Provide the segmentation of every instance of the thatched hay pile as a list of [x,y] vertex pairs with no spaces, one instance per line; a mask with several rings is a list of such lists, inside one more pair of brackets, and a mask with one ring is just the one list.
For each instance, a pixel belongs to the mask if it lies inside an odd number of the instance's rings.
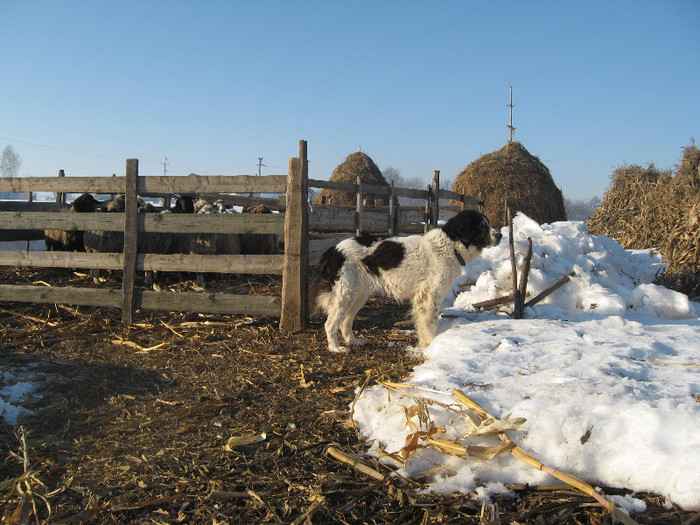
[[536,157],[530,154],[520,142],[511,142],[499,150],[482,156],[468,165],[458,176],[453,186],[452,191],[479,197],[484,201],[484,212],[496,228],[504,226],[504,209],[506,200],[513,212],[521,211],[540,223],[548,223],[567,219],[561,190],[556,185],[547,167]]
[[[366,154],[362,152],[356,152],[349,155],[344,162],[337,166],[331,176],[330,181],[356,184],[358,175],[364,184],[383,186],[389,185],[372,159]],[[347,205],[354,206],[356,202],[356,194],[352,192],[323,189],[316,198],[315,204]],[[363,201],[369,204],[382,205],[387,205],[389,199],[363,193]]]
[[659,248],[668,267],[660,281],[665,285],[683,292],[694,298],[700,295],[700,152],[694,143],[684,149],[683,158],[675,176],[671,176],[671,171],[657,171],[652,164],[646,168],[638,166],[624,166],[614,171],[612,178],[612,184],[600,206],[588,222],[588,233],[610,236],[628,249]]

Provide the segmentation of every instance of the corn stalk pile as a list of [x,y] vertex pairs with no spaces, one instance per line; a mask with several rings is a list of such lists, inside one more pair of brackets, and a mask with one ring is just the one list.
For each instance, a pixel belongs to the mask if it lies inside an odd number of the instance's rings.
[[662,284],[688,294],[692,299],[700,295],[700,150],[693,144],[684,149],[683,158],[675,176],[671,176],[670,170],[660,171],[651,164],[645,168],[637,165],[626,165],[616,169],[612,176],[611,188],[606,192],[604,200],[588,221],[588,232],[594,235],[605,235],[614,239],[627,249],[659,248],[668,267],[661,279]]

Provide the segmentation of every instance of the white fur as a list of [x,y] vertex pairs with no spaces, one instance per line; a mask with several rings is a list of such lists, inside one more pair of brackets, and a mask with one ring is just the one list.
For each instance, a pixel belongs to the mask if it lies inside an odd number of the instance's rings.
[[[412,314],[420,346],[424,347],[430,344],[435,336],[439,314],[439,306],[461,272],[461,262],[454,252],[458,252],[464,262],[468,263],[479,255],[480,250],[474,246],[467,247],[461,242],[452,240],[440,229],[434,229],[424,235],[416,235],[386,239],[404,245],[404,255],[398,267],[387,270],[380,270],[378,275],[371,273],[361,261],[381,243],[376,243],[369,247],[364,246],[351,238],[339,243],[336,248],[345,258],[337,279],[330,291],[319,294],[317,303],[327,314],[325,325],[329,352],[348,352],[347,348],[339,345],[337,335],[339,329],[348,345],[364,344],[368,341],[354,337],[352,326],[355,316],[372,294],[379,294],[403,301],[410,301],[412,305]],[[490,228],[491,244],[497,244],[501,235],[496,233],[485,220],[485,227]]]

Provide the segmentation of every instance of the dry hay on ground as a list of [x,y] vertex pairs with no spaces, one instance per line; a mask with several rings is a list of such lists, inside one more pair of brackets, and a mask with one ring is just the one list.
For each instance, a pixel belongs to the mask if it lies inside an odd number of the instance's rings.
[[[356,184],[358,176],[364,185],[389,186],[378,167],[368,155],[362,152],[356,152],[349,155],[344,162],[337,166],[331,176],[330,181]],[[356,206],[356,193],[352,192],[323,189],[315,199],[315,204],[345,205]],[[362,199],[369,204],[382,205],[388,205],[388,197],[381,197],[363,193]]]
[[[430,494],[423,483],[392,477],[379,482],[328,456],[328,446],[363,458],[368,446],[347,423],[356,389],[366,384],[369,376],[399,381],[419,362],[405,351],[416,340],[394,325],[408,313],[390,301],[372,301],[358,316],[358,333],[372,343],[348,355],[328,354],[321,339],[322,323],[314,320],[309,330],[294,335],[279,331],[277,320],[241,316],[138,312],[133,327],[122,327],[118,309],[0,303],[0,344],[3,349],[3,367],[28,369],[40,383],[31,407],[36,413],[21,422],[28,435],[26,455],[32,475],[30,482],[42,523],[47,521],[45,497],[51,508],[51,523],[113,524],[223,523],[453,523],[480,524],[481,505],[472,494]],[[518,498],[495,498],[501,524],[592,524],[610,523],[590,498],[565,486],[543,488],[514,486]],[[9,524],[18,515],[30,513],[29,497],[12,490],[12,480],[24,479],[21,449],[16,430],[0,424],[0,481],[9,480],[0,491],[0,514]],[[3,269],[0,280],[94,286],[88,276],[55,270]],[[635,493],[647,503],[647,511],[634,517],[638,523],[672,524],[688,522],[695,514],[665,507],[664,497]],[[219,283],[219,289],[279,291],[279,284],[262,277],[262,282]],[[387,474],[387,468],[365,457],[375,470]],[[607,494],[629,494],[625,490],[605,489]]]
[[561,191],[556,185],[547,167],[536,157],[530,154],[520,142],[511,142],[499,150],[482,156],[471,163],[459,174],[453,186],[452,191],[479,197],[484,201],[484,211],[494,226],[499,228],[504,225],[505,201],[514,212],[520,211],[540,223],[549,223],[566,219],[563,196]]
[[662,284],[685,293],[694,298],[700,296],[700,150],[693,144],[684,149],[683,159],[674,177],[670,170],[660,171],[651,164],[645,168],[637,165],[619,167],[613,174],[611,187],[606,193],[602,203],[588,221],[588,232],[595,235],[605,235],[614,239],[627,249],[639,249],[658,248],[668,268],[660,279]]

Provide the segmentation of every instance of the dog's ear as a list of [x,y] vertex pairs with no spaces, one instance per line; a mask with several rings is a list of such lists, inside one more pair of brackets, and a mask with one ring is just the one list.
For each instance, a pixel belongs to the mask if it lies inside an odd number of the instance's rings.
[[480,235],[483,228],[482,226],[486,218],[481,213],[470,210],[465,210],[448,220],[442,227],[445,234],[453,241],[458,241],[468,246]]

